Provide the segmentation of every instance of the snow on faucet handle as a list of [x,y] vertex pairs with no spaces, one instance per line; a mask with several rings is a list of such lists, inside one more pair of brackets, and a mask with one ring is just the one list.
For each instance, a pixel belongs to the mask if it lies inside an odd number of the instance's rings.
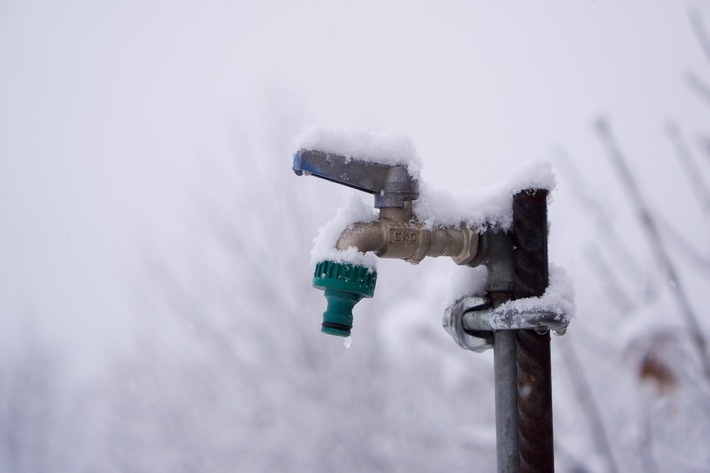
[[401,133],[391,132],[378,134],[360,130],[333,129],[316,127],[307,127],[294,141],[295,149],[316,150],[366,162],[388,165],[401,165],[406,167],[408,172],[413,178],[418,179],[421,169],[421,162],[411,139]]

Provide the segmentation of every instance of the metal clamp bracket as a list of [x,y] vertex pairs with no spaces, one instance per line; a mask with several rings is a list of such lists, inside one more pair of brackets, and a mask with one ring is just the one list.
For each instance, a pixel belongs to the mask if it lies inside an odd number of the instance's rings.
[[491,301],[485,297],[465,297],[446,309],[443,320],[443,327],[460,347],[477,352],[481,352],[493,347],[493,338],[490,330],[476,333],[469,333],[464,327],[464,319],[466,314],[474,312],[481,312],[491,308]]
[[569,323],[569,318],[563,314],[550,310],[529,310],[521,309],[505,304],[494,309],[489,298],[482,296],[467,296],[446,309],[443,320],[443,326],[458,345],[465,349],[477,352],[482,352],[493,347],[493,337],[492,332],[503,330],[534,330],[541,334],[552,330],[555,335],[564,335]]

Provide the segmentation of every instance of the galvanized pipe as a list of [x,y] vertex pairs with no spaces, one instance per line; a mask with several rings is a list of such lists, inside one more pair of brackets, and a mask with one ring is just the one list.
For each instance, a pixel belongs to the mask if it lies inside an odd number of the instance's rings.
[[499,331],[494,333],[494,341],[493,345],[494,353],[495,394],[496,428],[497,473],[518,473],[520,468],[518,420],[518,400],[516,356],[516,331]]

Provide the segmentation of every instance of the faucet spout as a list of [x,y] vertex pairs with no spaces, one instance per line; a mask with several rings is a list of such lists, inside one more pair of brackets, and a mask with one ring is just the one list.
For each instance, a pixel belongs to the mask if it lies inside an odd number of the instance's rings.
[[379,221],[366,223],[362,222],[354,223],[339,236],[336,245],[336,249],[340,251],[344,251],[352,247],[356,248],[361,253],[366,253],[371,251],[377,254],[381,253],[387,244],[387,240],[384,232],[384,228]]

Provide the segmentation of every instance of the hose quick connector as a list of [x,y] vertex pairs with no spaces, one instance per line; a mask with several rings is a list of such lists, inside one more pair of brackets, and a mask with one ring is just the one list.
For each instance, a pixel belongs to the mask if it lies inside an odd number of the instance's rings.
[[352,310],[356,303],[364,297],[373,297],[377,276],[376,272],[366,267],[327,261],[319,262],[316,266],[312,284],[315,288],[324,290],[328,305],[323,315],[322,332],[327,334],[344,337],[349,336],[353,321]]

